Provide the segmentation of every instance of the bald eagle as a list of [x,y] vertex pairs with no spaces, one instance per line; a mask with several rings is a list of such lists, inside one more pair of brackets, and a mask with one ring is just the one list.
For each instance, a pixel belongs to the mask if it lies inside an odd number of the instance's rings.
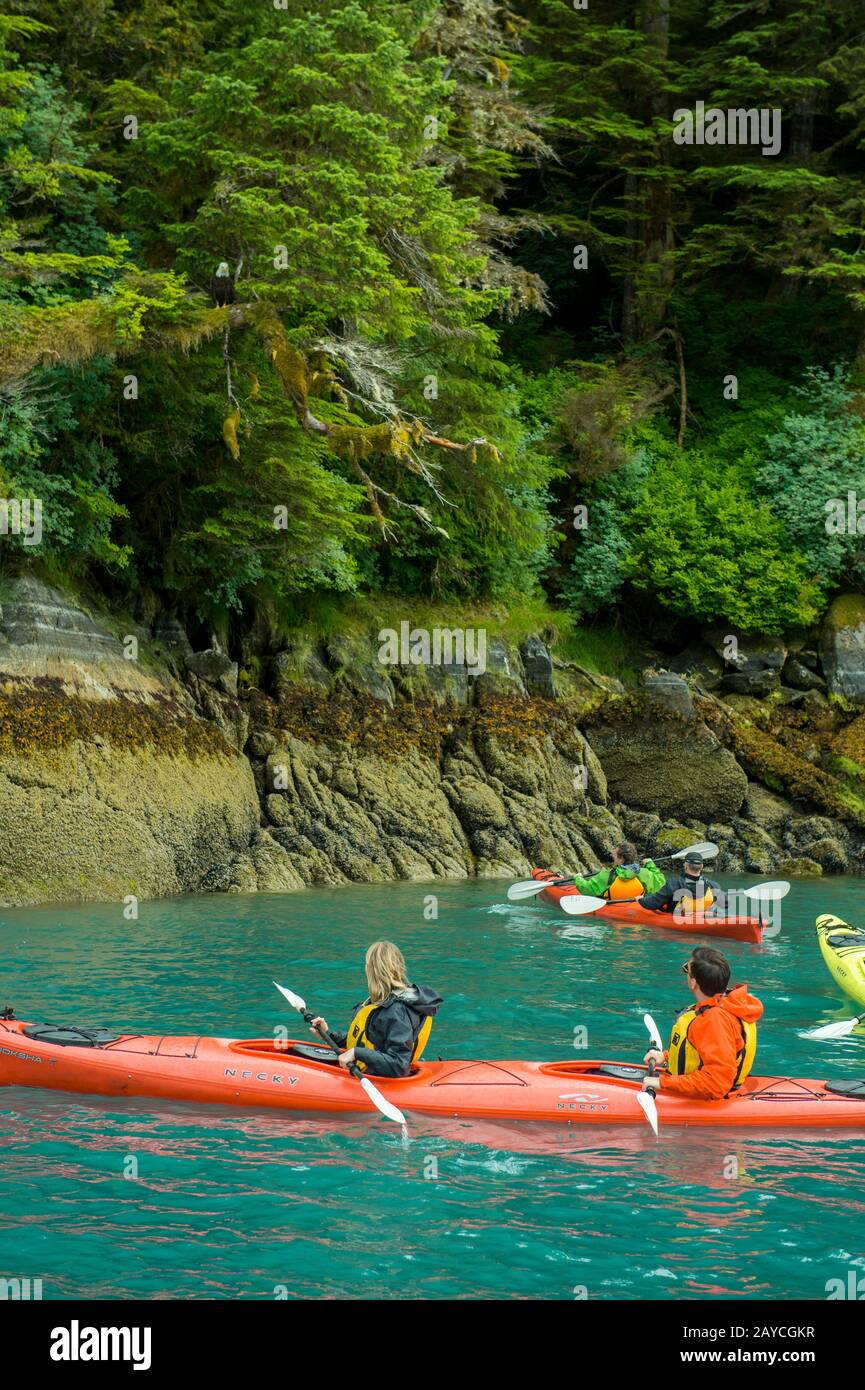
[[234,303],[236,298],[235,288],[230,273],[228,263],[223,261],[219,265],[215,274],[211,278],[210,286],[212,296],[216,304],[220,307]]

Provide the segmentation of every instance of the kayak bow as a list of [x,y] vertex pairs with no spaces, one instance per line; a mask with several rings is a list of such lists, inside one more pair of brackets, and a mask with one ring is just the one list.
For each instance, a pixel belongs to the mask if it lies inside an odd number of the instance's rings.
[[819,946],[825,963],[837,984],[848,996],[861,1005],[865,1005],[865,930],[852,926],[841,919],[830,914],[823,914],[816,919],[816,929]]

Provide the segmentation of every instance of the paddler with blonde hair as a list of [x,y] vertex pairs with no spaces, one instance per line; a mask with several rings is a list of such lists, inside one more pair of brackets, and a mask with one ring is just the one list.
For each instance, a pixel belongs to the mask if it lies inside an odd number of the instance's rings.
[[[434,990],[408,983],[405,960],[400,950],[391,942],[384,940],[372,943],[366,953],[365,964],[368,993],[367,999],[355,1006],[354,1017],[346,1035],[334,1035],[341,1050],[338,1063],[345,1068],[354,1062],[363,1071],[371,1075],[389,1077],[407,1076],[425,1048],[435,1015],[443,1000]],[[312,1029],[330,1031],[324,1017],[313,1019]]]

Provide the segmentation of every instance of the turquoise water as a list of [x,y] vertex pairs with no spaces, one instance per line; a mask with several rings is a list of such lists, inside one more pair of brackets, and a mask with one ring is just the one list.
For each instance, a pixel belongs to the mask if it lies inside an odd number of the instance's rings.
[[[377,1117],[348,1122],[139,1102],[92,1101],[32,1090],[0,1090],[0,1277],[43,1279],[43,1298],[488,1297],[666,1299],[826,1298],[825,1282],[865,1270],[865,1132],[746,1136],[727,1131],[622,1131],[582,1126],[457,1123],[410,1118],[410,1141]],[[4,967],[0,992],[22,1018],[153,1031],[263,1037],[290,1019],[270,981],[279,979],[340,1025],[363,993],[363,951],[370,940],[386,935],[403,946],[413,979],[436,986],[446,999],[429,1055],[563,1059],[596,1056],[640,1059],[647,1043],[641,1015],[648,1007],[664,1031],[687,998],[680,965],[699,938],[671,938],[650,929],[575,922],[544,905],[506,905],[504,883],[362,885],[282,896],[188,898],[141,905],[139,922],[126,922],[114,905],[0,912]],[[801,1038],[799,1030],[853,1013],[821,962],[812,924],[819,910],[862,922],[865,888],[860,880],[793,885],[778,938],[761,946],[721,942],[735,971],[766,1004],[757,1070],[821,1077],[865,1075],[865,1033],[822,1044]],[[574,1052],[574,1029],[588,1028],[589,1051]],[[430,893],[438,899],[438,920],[424,918]]]

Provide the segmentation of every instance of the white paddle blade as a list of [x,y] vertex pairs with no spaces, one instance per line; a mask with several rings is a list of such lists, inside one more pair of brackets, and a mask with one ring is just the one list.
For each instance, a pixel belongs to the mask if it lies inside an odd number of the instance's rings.
[[638,1091],[636,1098],[641,1108],[656,1137],[658,1137],[658,1116],[656,1103],[654,1097],[647,1092],[643,1091]]
[[743,890],[736,890],[744,892],[744,896],[775,901],[780,901],[790,892],[791,884],[787,881],[768,881]]
[[274,981],[275,986],[285,998],[292,1007],[301,1012],[306,1012],[306,1005],[303,999],[278,983]]
[[663,1051],[663,1045],[657,1025],[651,1014],[647,1012],[643,1017],[643,1022],[649,1033],[651,1041],[658,1050]]
[[681,860],[685,858],[690,854],[698,854],[704,859],[714,858],[719,852],[717,845],[711,842],[701,842],[690,846],[670,856],[672,859]]
[[537,895],[550,885],[549,881],[531,880],[512,884],[507,891],[507,898],[512,901],[517,901]]
[[558,901],[562,910],[569,915],[579,915],[588,914],[608,905],[607,901],[601,898],[576,894],[569,894],[564,896]]
[[804,1034],[805,1037],[812,1039],[831,1039],[842,1038],[851,1034],[861,1021],[859,1017],[825,1025]]
[[403,1113],[383,1096],[367,1077],[362,1077],[361,1085],[372,1102],[378,1109],[383,1116],[401,1126],[406,1126],[406,1121]]

